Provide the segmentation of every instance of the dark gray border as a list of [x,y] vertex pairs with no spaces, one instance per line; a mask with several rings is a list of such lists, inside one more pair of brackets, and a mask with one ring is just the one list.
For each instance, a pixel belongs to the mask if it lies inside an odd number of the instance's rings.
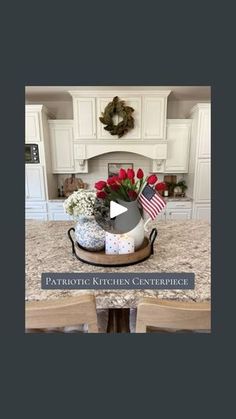
[[[228,371],[232,369],[231,357],[236,353],[231,337],[235,332],[234,321],[235,275],[234,269],[235,251],[232,221],[234,217],[235,199],[234,186],[235,148],[235,108],[232,88],[235,84],[235,67],[232,61],[234,36],[228,36],[234,25],[234,12],[227,8],[227,14],[214,3],[214,11],[204,1],[191,8],[190,2],[174,3],[147,2],[142,6],[128,2],[114,6],[109,2],[77,2],[77,9],[66,3],[64,10],[56,3],[38,4],[24,9],[22,2],[7,6],[6,1],[1,28],[4,32],[0,40],[4,43],[1,54],[1,100],[2,110],[1,127],[2,193],[1,218],[3,222],[1,259],[5,262],[5,270],[1,272],[2,298],[1,347],[5,370],[4,386],[9,388],[9,397],[3,397],[9,418],[14,406],[24,409],[25,416],[37,418],[50,412],[64,416],[74,407],[79,414],[83,408],[89,418],[93,405],[97,412],[98,403],[111,411],[114,418],[129,414],[125,402],[132,404],[132,417],[137,407],[141,416],[153,407],[155,412],[194,418],[210,415],[223,398],[222,388],[226,388]],[[144,336],[114,335],[98,336],[24,335],[24,93],[24,84],[48,85],[212,85],[212,203],[212,265],[213,331],[211,335],[186,336],[182,335],[164,336],[152,335]],[[94,378],[87,378],[92,371]],[[141,399],[146,406],[142,410]],[[225,406],[230,407],[227,399]]]

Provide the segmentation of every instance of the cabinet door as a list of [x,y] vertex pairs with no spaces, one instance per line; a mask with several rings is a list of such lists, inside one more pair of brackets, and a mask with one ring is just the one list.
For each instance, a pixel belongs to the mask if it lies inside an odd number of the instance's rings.
[[53,173],[69,173],[74,171],[74,160],[73,137],[73,121],[50,121],[49,125],[50,127],[50,133],[51,149],[52,159]]
[[211,220],[211,209],[210,205],[204,205],[196,204],[194,206],[193,213],[193,217],[194,219],[198,219],[207,220],[210,224]]
[[75,139],[92,139],[96,138],[96,134],[95,111],[95,98],[75,98],[73,102],[74,116],[74,123]]
[[32,143],[41,141],[40,128],[40,117],[39,113],[35,111],[36,112],[32,111],[33,112],[27,111],[25,117],[25,142],[28,143]]
[[170,210],[168,211],[167,212],[167,219],[172,220],[187,220],[191,218],[191,210]]
[[210,105],[205,109],[200,110],[199,121],[199,142],[198,157],[201,158],[210,158],[211,152],[211,118]]
[[144,97],[142,106],[143,118],[143,138],[150,139],[165,139],[166,135],[166,103],[167,99],[163,97]]
[[210,166],[211,164],[209,159],[199,159],[197,162],[196,172],[195,191],[194,195],[195,201],[202,202],[209,202],[211,198],[210,196],[211,192],[211,179]]
[[25,189],[26,199],[29,200],[45,200],[45,191],[44,176],[43,167],[38,165],[26,165],[25,174],[25,185],[26,191]]
[[168,121],[167,124],[167,158],[165,168],[165,172],[170,173],[184,173],[188,172],[189,155],[190,135],[190,125],[189,121],[185,123]]

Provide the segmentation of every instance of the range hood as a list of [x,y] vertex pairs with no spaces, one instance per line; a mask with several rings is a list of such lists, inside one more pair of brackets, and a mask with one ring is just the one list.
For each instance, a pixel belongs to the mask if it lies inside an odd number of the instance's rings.
[[[73,99],[74,131],[74,150],[75,166],[85,172],[88,166],[88,160],[108,153],[121,152],[133,153],[152,160],[152,168],[154,172],[159,172],[163,171],[165,162],[167,158],[166,126],[167,122],[167,98],[170,94],[170,90],[161,90],[157,88],[150,89],[143,87],[123,87],[117,88],[104,86],[99,88],[90,89],[86,88],[79,88],[73,91],[69,91]],[[121,138],[114,136],[104,130],[104,126],[99,119],[107,105],[116,95],[135,111],[133,115],[136,124],[133,129]]]
[[74,156],[76,164],[81,169],[87,167],[87,162],[89,159],[113,152],[124,152],[138,154],[144,157],[148,158],[152,160],[152,168],[153,172],[161,172],[164,168],[164,164],[167,157],[167,140],[158,141],[158,143],[151,140],[149,141],[131,141],[126,140],[118,141],[117,140],[111,141],[113,140],[101,143],[100,141],[96,141],[76,142],[74,145]]

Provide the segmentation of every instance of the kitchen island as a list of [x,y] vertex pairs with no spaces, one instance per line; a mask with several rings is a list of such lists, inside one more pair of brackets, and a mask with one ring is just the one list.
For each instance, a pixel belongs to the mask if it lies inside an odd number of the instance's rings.
[[158,231],[158,237],[154,245],[154,255],[142,263],[126,267],[114,268],[106,268],[89,265],[79,261],[72,255],[71,246],[67,233],[68,229],[75,224],[70,221],[48,221],[26,220],[26,300],[44,300],[74,296],[86,292],[86,290],[41,290],[41,272],[191,272],[195,273],[195,290],[99,290],[95,291],[97,309],[112,308],[135,308],[141,297],[157,297],[163,299],[173,299],[183,301],[210,301],[211,295],[210,256],[210,226],[208,222],[195,220],[181,221],[156,221],[150,226],[150,230],[155,226]]

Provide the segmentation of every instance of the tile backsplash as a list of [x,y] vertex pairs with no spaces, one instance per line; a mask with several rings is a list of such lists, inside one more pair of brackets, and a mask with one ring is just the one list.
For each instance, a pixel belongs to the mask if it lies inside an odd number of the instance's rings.
[[[82,178],[83,182],[88,184],[88,188],[93,188],[96,181],[103,179],[107,179],[108,175],[108,163],[133,163],[135,172],[138,168],[142,168],[145,174],[152,173],[152,160],[143,156],[137,154],[124,152],[115,152],[101,155],[88,160],[88,173],[80,173],[76,174],[76,178]],[[70,174],[59,174],[58,177],[58,187],[60,188],[63,184],[66,178],[70,177]],[[164,180],[163,179],[164,175],[164,173],[157,174],[160,181]],[[177,180],[183,178],[183,175],[177,173]]]

